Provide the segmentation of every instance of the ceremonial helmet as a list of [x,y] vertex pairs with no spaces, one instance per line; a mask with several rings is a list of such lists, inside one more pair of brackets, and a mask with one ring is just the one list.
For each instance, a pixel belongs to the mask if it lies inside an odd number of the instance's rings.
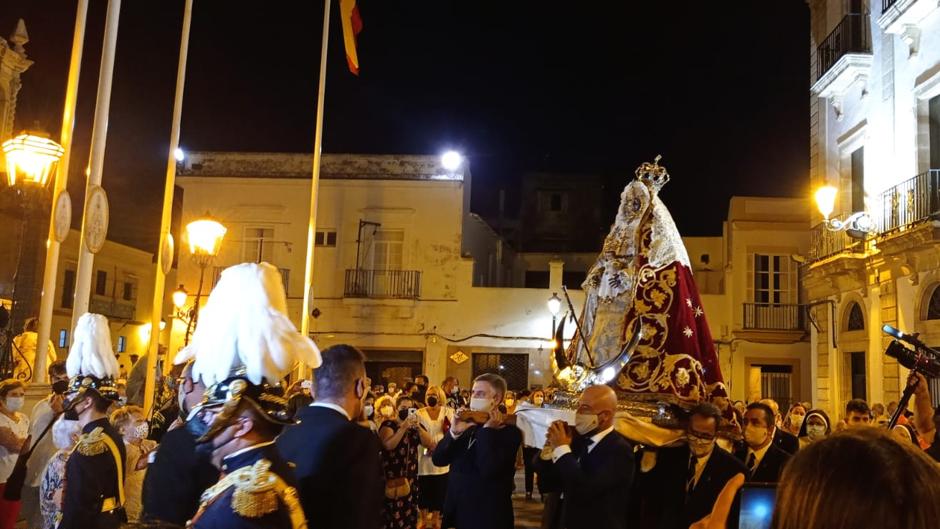
[[310,337],[302,336],[287,316],[286,296],[279,271],[269,263],[243,263],[225,269],[201,311],[191,343],[180,351],[175,360],[177,364],[193,361],[192,376],[194,380],[201,380],[207,388],[199,408],[219,412],[200,441],[208,441],[232,423],[246,406],[271,423],[280,426],[292,424],[292,417],[279,381],[300,363],[314,369],[322,363],[319,350]]
[[119,401],[119,394],[115,382],[119,372],[119,367],[112,345],[108,320],[102,314],[86,313],[79,317],[73,334],[74,340],[66,362],[66,368],[70,381],[65,395],[69,402],[76,402],[88,391],[93,391],[107,400]]

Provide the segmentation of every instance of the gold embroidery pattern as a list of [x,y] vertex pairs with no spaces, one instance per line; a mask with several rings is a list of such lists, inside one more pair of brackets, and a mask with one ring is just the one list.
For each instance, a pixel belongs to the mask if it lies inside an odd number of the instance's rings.
[[229,474],[202,494],[201,499],[202,504],[208,504],[234,486],[231,509],[240,516],[247,518],[259,518],[276,511],[279,507],[279,499],[286,507],[294,529],[306,528],[306,521],[295,489],[289,486],[276,474],[270,471],[271,462],[263,458],[251,466],[239,469]]
[[108,450],[107,446],[104,441],[103,436],[105,435],[101,427],[97,427],[87,434],[82,434],[76,446],[76,451],[85,456],[93,456],[101,454]]

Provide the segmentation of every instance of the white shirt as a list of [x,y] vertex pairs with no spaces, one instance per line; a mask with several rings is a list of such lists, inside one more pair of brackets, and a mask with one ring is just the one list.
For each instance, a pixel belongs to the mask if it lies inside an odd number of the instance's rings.
[[[600,441],[614,430],[613,426],[599,432],[590,437],[592,441],[587,447],[587,452],[589,453],[598,445]],[[571,453],[571,449],[569,445],[562,445],[554,449],[552,453],[552,458],[553,462],[556,462],[565,454]]]
[[336,404],[328,402],[320,402],[318,401],[311,404],[310,403],[310,407],[322,407],[332,409],[343,415],[348,420],[352,420],[347,411],[342,407]]
[[[4,414],[0,412],[0,427],[4,427],[8,428],[19,438],[24,438],[28,435],[29,427],[29,420],[25,414],[15,411],[16,421]],[[0,447],[0,483],[5,483],[12,472],[19,454],[19,451],[12,452],[4,447]]]
[[[422,408],[417,411],[418,422],[425,428],[430,436],[435,442],[439,442],[444,437],[443,428],[444,419],[447,418],[452,426],[455,421],[455,412],[451,407],[442,406],[438,412],[438,416],[436,420],[431,419],[427,408]],[[449,466],[439,467],[433,464],[432,459],[432,452],[423,447],[419,449],[418,476],[437,475],[446,474],[449,470]]]
[[755,460],[753,468],[751,470],[757,469],[766,453],[772,444],[772,441],[765,446],[755,451],[754,449],[748,448],[745,463],[746,466],[747,461],[752,453],[755,455]]

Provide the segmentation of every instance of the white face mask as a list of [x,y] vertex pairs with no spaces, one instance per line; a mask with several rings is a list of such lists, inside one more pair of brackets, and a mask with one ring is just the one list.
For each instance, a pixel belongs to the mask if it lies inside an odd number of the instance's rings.
[[394,413],[395,412],[394,407],[390,406],[383,406],[380,411],[383,416],[386,417],[391,417]]
[[363,411],[364,411],[364,415],[368,418],[372,416],[374,412],[374,406],[372,405],[365,405]]
[[799,428],[801,425],[803,421],[805,416],[803,415],[795,414],[791,414],[790,417],[790,422],[794,427]]
[[25,397],[7,397],[5,401],[5,405],[8,410],[12,412],[16,412],[23,408]]
[[505,404],[508,408],[509,407],[513,406],[514,402],[515,402],[514,399],[507,399],[505,400]]
[[533,404],[537,406],[541,406],[543,404],[544,400],[544,399],[540,397],[537,397],[533,399]]
[[494,401],[492,398],[482,397],[472,397],[470,400],[470,409],[473,411],[478,411],[487,412],[491,411],[494,407]]
[[817,440],[825,437],[826,429],[824,425],[820,425],[808,424],[806,427],[807,436],[812,440]]
[[578,433],[582,435],[585,435],[595,430],[598,426],[598,417],[596,414],[578,413],[575,418],[575,428]]
[[765,441],[768,435],[768,429],[765,427],[760,427],[752,425],[748,425],[745,429],[744,435],[746,443],[753,448],[762,445]]

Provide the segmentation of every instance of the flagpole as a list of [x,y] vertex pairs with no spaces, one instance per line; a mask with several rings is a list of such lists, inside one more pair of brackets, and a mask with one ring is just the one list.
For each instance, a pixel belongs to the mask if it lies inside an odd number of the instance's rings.
[[47,242],[47,252],[44,268],[42,293],[40,304],[37,350],[32,380],[33,383],[48,383],[46,360],[51,330],[51,322],[54,308],[56,280],[60,247],[60,243],[56,237],[56,205],[59,198],[67,189],[69,163],[72,152],[72,143],[85,29],[87,14],[88,0],[79,0],[77,7],[76,18],[61,129],[60,143],[64,151],[63,155],[58,164],[54,183],[53,198]]
[[[160,233],[157,252],[157,260],[152,307],[150,340],[147,357],[144,402],[144,410],[149,418],[155,395],[155,379],[160,333],[160,326],[165,290],[166,271],[170,269],[175,253],[171,244],[172,236],[170,232],[177,160],[175,156],[179,143],[181,117],[192,12],[193,0],[185,0],[174,105],[172,115],[171,132],[168,153]],[[165,362],[170,362],[170,351],[168,346]],[[172,335],[172,324],[170,334]]]
[[[310,335],[310,325],[316,224],[319,180],[320,174],[325,89],[327,70],[327,55],[329,38],[330,16],[330,5],[333,0],[324,0],[324,16],[321,47],[319,83],[318,88],[312,175],[305,268],[303,305],[301,319],[301,332],[305,337]],[[306,375],[307,367],[301,364],[298,368],[297,373],[298,378],[302,378]]]

